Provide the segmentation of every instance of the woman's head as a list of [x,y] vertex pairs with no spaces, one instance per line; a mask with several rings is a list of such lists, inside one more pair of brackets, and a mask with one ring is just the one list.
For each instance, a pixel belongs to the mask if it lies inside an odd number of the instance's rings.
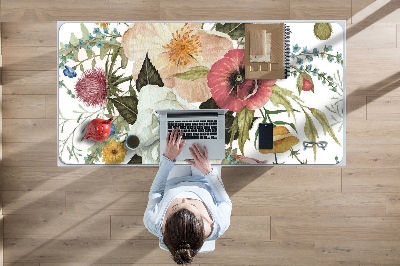
[[175,262],[179,264],[191,263],[194,257],[195,257],[202,246],[206,237],[205,235],[203,219],[201,217],[197,217],[190,211],[186,209],[180,209],[167,218],[163,234],[164,242],[170,251]]

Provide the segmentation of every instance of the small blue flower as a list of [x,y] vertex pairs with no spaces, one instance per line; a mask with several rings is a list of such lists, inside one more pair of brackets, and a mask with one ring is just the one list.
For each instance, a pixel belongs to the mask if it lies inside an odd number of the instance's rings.
[[94,34],[99,34],[100,33],[100,29],[98,28],[94,28],[93,33]]
[[64,48],[66,49],[70,48],[70,44],[64,44]]
[[334,61],[334,57],[330,56],[328,56],[328,60],[329,62],[333,62]]
[[299,44],[297,44],[293,46],[293,52],[295,53],[299,51],[300,51],[301,48],[297,45]]
[[103,26],[103,30],[105,34],[108,34],[109,33],[108,28],[104,27]]
[[110,42],[112,42],[116,39],[113,37],[112,37],[110,38]]
[[79,41],[78,46],[82,48],[84,45],[84,43],[82,39],[79,39]]
[[305,70],[308,72],[310,72],[312,68],[312,66],[311,65],[307,65]]
[[314,48],[313,50],[313,54],[314,56],[318,56],[319,52],[317,48]]
[[301,58],[297,58],[297,62],[296,63],[300,65],[303,64],[303,59]]
[[88,37],[90,41],[91,41],[95,38],[91,35],[88,36],[90,37]]
[[308,48],[307,50],[307,45],[305,48],[304,46],[302,53],[304,54],[309,53]]
[[299,69],[302,71],[304,71],[304,66],[302,64]]
[[100,48],[104,46],[105,45],[101,42],[99,40],[96,44],[97,47]]
[[77,76],[77,75],[76,71],[72,68],[66,65],[65,66],[65,70],[64,68],[63,73],[64,75],[70,77],[68,78],[73,78]]
[[103,35],[101,36],[102,40],[105,40],[107,38],[105,37],[107,36]]
[[92,46],[88,43],[86,46],[87,51],[88,50],[92,50]]
[[331,45],[330,44],[327,48],[328,51],[333,51],[333,49]]
[[309,55],[306,56],[306,57],[309,62],[313,61],[313,57]]
[[117,35],[118,34],[120,33],[118,31],[115,27],[113,30],[113,34]]
[[73,55],[71,54],[69,54],[68,57],[68,59],[73,59]]
[[114,135],[116,131],[115,130],[115,126],[112,122],[110,129],[110,136]]

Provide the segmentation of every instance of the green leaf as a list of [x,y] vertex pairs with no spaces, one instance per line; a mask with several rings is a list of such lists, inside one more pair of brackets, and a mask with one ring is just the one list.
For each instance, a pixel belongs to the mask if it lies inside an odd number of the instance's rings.
[[120,115],[130,124],[134,124],[137,118],[137,112],[138,114],[137,107],[138,101],[136,97],[130,96],[123,96],[125,97],[109,98],[117,109]]
[[121,58],[121,68],[124,69],[126,68],[128,63],[128,59],[125,54],[123,49],[120,49],[119,53]]
[[83,72],[84,72],[84,68],[82,64],[80,64],[80,71]]
[[295,108],[294,110],[289,100],[289,98],[295,99],[296,100],[300,102],[302,102],[302,100],[295,95],[294,96],[293,92],[275,85],[272,88],[272,94],[270,98],[270,100],[274,105],[278,107],[280,105],[281,105],[286,108],[288,115],[288,117],[290,117],[291,113],[296,121],[295,112],[294,114]]
[[113,102],[109,99],[107,102],[106,108],[107,106],[107,110],[110,114],[114,114]]
[[79,44],[79,41],[77,37],[76,37],[74,33],[71,33],[70,40],[70,44],[74,46],[75,46]]
[[127,163],[130,164],[142,164],[142,157],[136,154],[130,159],[131,160]]
[[82,40],[88,40],[89,38],[89,32],[85,25],[82,23],[79,25],[81,26],[82,36]]
[[294,123],[290,123],[282,121],[274,121],[274,124],[277,125],[288,125],[295,130],[296,133],[298,133],[296,127]]
[[157,70],[153,65],[148,57],[148,54],[146,54],[146,57],[142,65],[140,72],[136,81],[136,87],[137,91],[140,91],[142,87],[143,87],[150,84],[151,85],[157,85],[161,87],[165,86]]
[[254,115],[255,110],[250,110],[246,107],[245,107],[240,110],[240,111],[236,113],[238,127],[239,135],[238,140],[239,148],[242,154],[244,155],[244,145],[247,140],[250,139],[249,134],[250,127],[253,121]]
[[193,81],[202,78],[206,78],[208,73],[209,73],[210,69],[204,66],[198,66],[190,68],[188,71],[187,71],[183,73],[178,73],[174,75],[176,77],[181,79]]
[[240,38],[244,38],[245,36],[245,24],[243,23],[223,23],[225,24],[220,23],[216,23],[215,28],[216,26],[216,30],[227,34],[234,40],[238,40]]
[[93,57],[93,53],[94,54],[92,50],[90,50],[86,49],[86,53],[88,58],[89,58]]
[[96,65],[96,61],[94,57],[91,64],[93,70],[94,69]]
[[107,54],[109,50],[109,47],[105,46],[102,46],[100,49],[100,59],[103,60]]
[[321,111],[317,109],[313,108],[309,108],[312,114],[318,121],[321,125],[325,135],[327,131],[328,132],[330,136],[334,139],[337,144],[341,146],[340,142],[339,141],[336,137],[335,134],[330,126],[325,114]]
[[[304,112],[306,119],[304,129],[305,134],[308,139],[313,142],[317,142],[316,141],[319,136],[318,137],[318,132],[309,114],[305,112]],[[316,145],[313,145],[314,157],[314,162],[316,159]]]

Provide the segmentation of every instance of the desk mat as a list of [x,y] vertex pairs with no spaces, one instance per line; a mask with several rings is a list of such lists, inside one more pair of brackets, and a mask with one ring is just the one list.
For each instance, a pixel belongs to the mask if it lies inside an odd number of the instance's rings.
[[[153,165],[159,163],[159,147],[158,118],[153,111],[159,109],[194,109],[225,108],[230,110],[226,117],[226,159],[212,162],[227,165],[249,164],[286,165],[321,164],[333,165],[345,163],[345,82],[344,78],[345,40],[344,21],[319,22],[303,21],[278,22],[290,27],[290,66],[287,79],[269,80],[244,80],[245,48],[245,23],[279,23],[272,21],[245,22],[191,22],[187,23],[179,22],[58,22],[58,146],[59,165],[110,164],[142,164]],[[88,123],[97,118],[110,121],[110,134],[105,140],[97,142],[90,139],[85,139]],[[258,150],[258,123],[274,123],[274,150]],[[125,149],[124,142],[127,134],[136,134],[140,140],[140,146],[134,151]],[[314,143],[325,141],[327,146],[309,144],[306,148],[303,141]]]

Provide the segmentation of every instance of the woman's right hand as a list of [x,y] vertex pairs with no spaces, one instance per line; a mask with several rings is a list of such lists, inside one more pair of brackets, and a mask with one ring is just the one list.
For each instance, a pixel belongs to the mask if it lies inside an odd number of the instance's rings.
[[208,152],[205,146],[204,147],[204,151],[197,145],[199,144],[193,144],[189,149],[193,158],[192,160],[186,159],[185,161],[192,165],[205,175],[211,172],[212,170],[211,164],[208,159]]

